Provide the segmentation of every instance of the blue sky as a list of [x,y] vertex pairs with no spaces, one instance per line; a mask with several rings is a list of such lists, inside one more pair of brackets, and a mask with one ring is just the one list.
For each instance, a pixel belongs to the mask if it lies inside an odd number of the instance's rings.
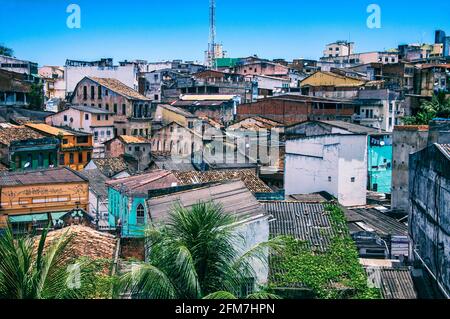
[[[123,0],[0,0],[0,42],[14,49],[17,57],[35,61],[42,65],[63,65],[66,58],[91,60],[103,57],[113,57],[115,61],[127,59],[142,59],[157,61],[169,59],[202,60],[208,41],[208,0]],[[434,42],[434,29],[440,28],[450,32],[450,1],[440,1],[432,6],[417,0],[342,0],[338,1],[320,0],[286,0],[282,1],[254,0],[217,0],[217,41],[222,42],[230,57],[248,56],[254,54],[268,58],[319,58],[325,44],[339,39],[355,41],[357,52],[388,49],[401,43],[422,42]],[[369,29],[366,25],[366,7],[374,2],[381,7],[382,29]],[[81,6],[81,29],[69,29],[66,25],[66,8],[71,2]]]

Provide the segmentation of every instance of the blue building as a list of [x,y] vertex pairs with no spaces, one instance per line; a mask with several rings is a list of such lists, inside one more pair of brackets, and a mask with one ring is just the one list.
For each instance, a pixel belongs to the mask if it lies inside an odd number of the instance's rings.
[[375,192],[389,194],[391,193],[392,177],[392,155],[393,151],[392,142],[392,135],[388,134],[375,134],[368,136],[368,189]]
[[149,191],[161,190],[177,186],[179,180],[174,176],[172,172],[163,170],[155,170],[148,173],[115,180],[107,181],[108,191],[108,221],[110,229],[116,229],[121,237],[130,238],[140,238],[144,236],[145,228],[149,222],[148,218],[149,214],[146,205],[146,201],[149,197]]

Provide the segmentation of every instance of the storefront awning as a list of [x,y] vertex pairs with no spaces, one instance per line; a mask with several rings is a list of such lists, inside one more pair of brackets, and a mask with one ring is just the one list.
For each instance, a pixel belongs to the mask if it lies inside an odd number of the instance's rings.
[[9,222],[12,223],[26,223],[36,221],[44,221],[48,220],[48,215],[46,214],[26,214],[28,215],[10,216],[9,217]]

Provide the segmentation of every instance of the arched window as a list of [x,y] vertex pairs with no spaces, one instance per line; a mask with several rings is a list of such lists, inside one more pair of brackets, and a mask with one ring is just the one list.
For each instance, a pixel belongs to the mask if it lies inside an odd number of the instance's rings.
[[142,204],[139,204],[136,211],[137,211],[137,224],[145,224],[145,210]]

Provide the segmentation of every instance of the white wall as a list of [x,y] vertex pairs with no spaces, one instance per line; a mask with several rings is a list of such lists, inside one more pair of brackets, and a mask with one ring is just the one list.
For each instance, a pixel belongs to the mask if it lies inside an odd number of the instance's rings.
[[[335,196],[342,205],[347,206],[366,205],[367,169],[367,135],[326,135],[286,141],[285,185],[286,195],[299,194],[307,194],[325,191]],[[351,182],[354,176],[355,181]]]
[[137,72],[138,70],[136,65],[130,64],[125,66],[103,67],[94,66],[82,67],[75,67],[65,66],[65,72],[66,92],[70,93],[74,91],[77,84],[86,76],[90,77],[111,78],[116,79],[133,89],[138,91],[138,85]]

